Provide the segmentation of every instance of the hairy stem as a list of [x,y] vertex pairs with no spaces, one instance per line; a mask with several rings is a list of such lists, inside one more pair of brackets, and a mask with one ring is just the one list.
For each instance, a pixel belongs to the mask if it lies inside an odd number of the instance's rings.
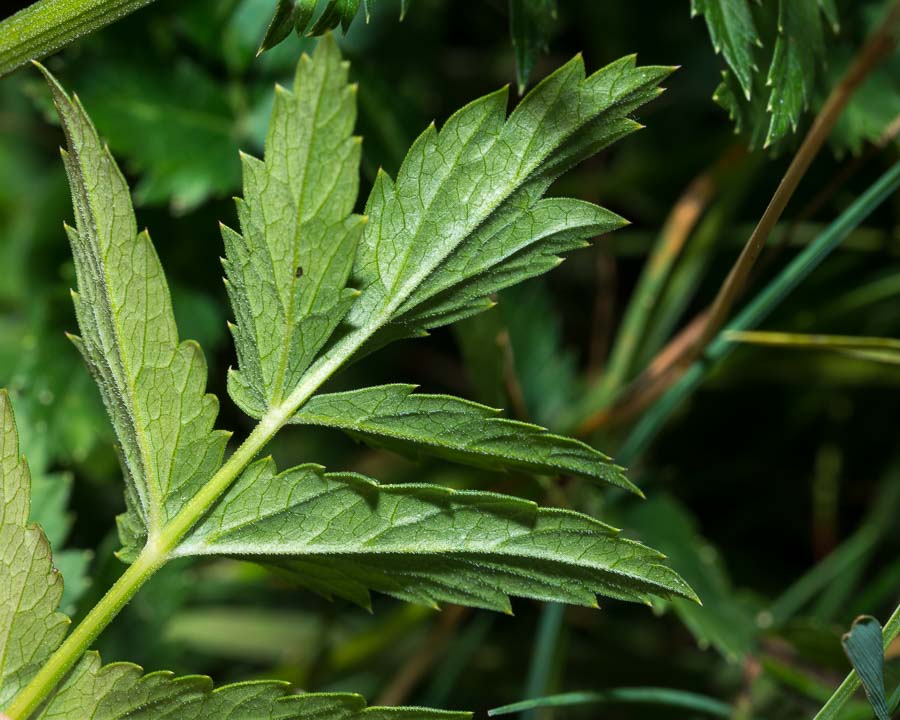
[[101,630],[107,626],[138,590],[165,562],[165,557],[156,546],[147,545],[137,558],[49,659],[31,681],[14,699],[5,712],[5,716],[11,720],[27,720],[49,693],[88,649]]
[[80,37],[103,27],[148,4],[154,0],[40,0],[0,22],[0,77],[31,60],[40,59]]
[[314,365],[297,387],[283,403],[270,409],[261,419],[253,431],[202,488],[156,536],[150,539],[135,561],[55,652],[44,666],[17,696],[5,711],[8,720],[27,720],[113,619],[153,574],[169,560],[183,538],[214,504],[273,436],[341,365],[366,342],[382,323],[377,323],[346,336]]
[[[850,672],[845,679],[812,720],[831,720],[837,717],[844,706],[852,697],[861,684],[861,680],[855,670]],[[900,634],[900,605],[898,605],[883,629],[883,646],[885,650]]]

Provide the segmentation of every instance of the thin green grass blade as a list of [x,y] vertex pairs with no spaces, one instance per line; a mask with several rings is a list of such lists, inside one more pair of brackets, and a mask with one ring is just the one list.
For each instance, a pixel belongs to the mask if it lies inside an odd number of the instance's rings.
[[631,704],[658,705],[701,712],[714,717],[731,718],[733,708],[728,704],[707,696],[679,690],[655,687],[635,687],[633,688],[620,688],[596,692],[574,692],[542,697],[502,706],[488,711],[488,716],[493,717],[550,707],[567,707],[590,704],[612,704],[616,703]]
[[726,338],[733,342],[779,348],[810,350],[836,352],[853,357],[889,364],[900,364],[900,340],[894,338],[811,334],[762,331],[734,331],[726,334]]

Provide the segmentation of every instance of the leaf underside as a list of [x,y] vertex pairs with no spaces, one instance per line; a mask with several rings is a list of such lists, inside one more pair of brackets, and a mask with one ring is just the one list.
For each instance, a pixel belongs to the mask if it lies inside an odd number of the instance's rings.
[[[337,369],[368,347],[419,333],[484,309],[491,293],[556,266],[559,254],[584,245],[588,237],[623,225],[620,217],[581,200],[542,197],[556,176],[638,126],[628,115],[655,95],[668,68],[640,68],[628,57],[586,78],[580,57],[541,82],[507,118],[505,90],[478,100],[418,138],[394,181],[380,173],[367,206],[370,222],[352,214],[358,183],[359,141],[352,136],[356,94],[333,38],[325,37],[312,58],[301,59],[293,93],[279,92],[264,161],[245,158],[245,197],[238,205],[242,235],[223,228],[240,366],[229,387],[249,414],[262,414],[285,400],[321,362]],[[429,605],[452,601],[509,612],[511,595],[595,606],[597,595],[648,603],[650,596],[697,598],[654,550],[620,537],[617,530],[583,515],[493,493],[456,491],[432,485],[382,485],[359,475],[326,472],[309,464],[278,473],[270,458],[251,464],[180,543],[171,556],[228,555],[257,560],[317,592],[368,605],[370,590]],[[179,342],[165,278],[148,236],[137,231],[126,183],[81,106],[47,74],[68,140],[66,158],[78,228],[69,232],[80,292],[74,299],[82,338],[75,340],[98,382],[119,439],[129,510],[120,523],[127,559],[167,524],[220,465],[228,433],[212,430],[218,402],[205,392],[205,365],[197,344]],[[312,398],[295,419],[329,425],[402,449],[426,450],[461,462],[542,473],[567,472],[632,488],[608,458],[576,441],[551,435],[541,428],[500,418],[491,409],[451,397],[414,394],[410,386],[386,386]],[[433,711],[366,709],[357,695],[292,696],[278,683],[248,683],[212,691],[208,678],[171,676],[121,664],[101,667],[98,656],[88,654],[42,707],[41,717],[150,718],[447,717]],[[36,528],[26,529],[28,476],[18,459],[11,413],[3,406],[3,533],[30,538],[30,555],[14,561],[13,573],[41,600],[23,614],[8,610],[7,637],[15,639],[28,623],[32,645],[7,671],[13,694],[60,641],[68,619],[55,611],[60,589],[49,565],[49,548]]]
[[543,509],[528,501],[494,493],[454,490],[427,484],[383,485],[357,474],[325,473],[320,466],[303,465],[278,473],[269,457],[250,466],[209,516],[191,532],[176,553],[180,555],[229,555],[265,563],[300,584],[328,597],[338,596],[369,607],[369,589],[426,605],[450,602],[510,612],[509,595],[595,606],[597,593],[624,600],[647,602],[650,595],[695,597],[689,587],[662,562],[664,556],[640,544],[620,538],[616,529],[580,514],[564,510]]
[[476,403],[445,395],[414,394],[415,386],[397,384],[315,396],[291,420],[296,423],[338,428],[374,446],[383,447],[414,456],[433,455],[461,463],[494,469],[513,468],[546,475],[569,474],[610,483],[639,493],[625,476],[623,471],[600,452],[582,442],[552,434],[539,426],[498,417],[499,411]]
[[148,538],[159,531],[220,466],[228,433],[212,430],[219,406],[216,397],[205,393],[206,364],[198,344],[179,340],[165,277],[147,231],[138,233],[127,184],[77,99],[70,99],[53,77],[45,71],[69,146],[63,153],[76,216],[76,228],[67,228],[75,264],[78,290],[73,296],[81,337],[72,337],[96,381],[115,428],[126,485],[127,513],[119,518],[124,558],[133,557]]
[[414,143],[394,180],[382,172],[377,177],[366,207],[368,221],[359,246],[351,281],[362,292],[346,317],[351,327],[370,336],[372,348],[396,338],[414,336],[477,313],[493,305],[492,293],[558,266],[562,254],[585,245],[590,238],[626,224],[620,217],[591,203],[565,198],[541,198],[555,179],[572,166],[640,127],[628,115],[661,92],[657,84],[672,71],[666,67],[636,67],[633,56],[621,59],[586,78],[580,56],[575,58],[537,85],[507,118],[507,92],[505,88],[471,103],[450,117],[439,132],[432,124]]
[[[324,357],[339,367],[366,343],[425,330],[481,309],[488,294],[557,265],[559,252],[581,246],[590,235],[620,226],[623,220],[601,208],[575,199],[541,197],[553,180],[567,168],[639,126],[627,115],[660,92],[657,85],[669,68],[639,68],[627,57],[586,78],[578,57],[538,85],[507,119],[505,90],[480,99],[453,115],[440,132],[430,127],[414,145],[394,181],[381,174],[368,204],[369,224],[351,213],[358,181],[359,142],[352,134],[355,94],[333,37],[327,36],[311,58],[301,59],[293,93],[279,92],[264,162],[245,157],[245,198],[238,205],[243,235],[226,230],[226,266],[237,322],[235,331],[241,368],[232,375],[231,391],[250,414],[262,413],[285,398]],[[427,486],[382,486],[358,476],[329,474],[309,465],[277,475],[271,462],[261,462],[246,471],[174,553],[247,555],[277,566],[317,590],[367,603],[369,588],[428,604],[452,600],[506,610],[511,595],[594,604],[596,594],[644,602],[651,594],[692,596],[689,588],[649,549],[618,537],[616,531],[583,515],[540,509],[528,502],[484,493],[455,493]],[[85,355],[93,364],[122,444],[137,509],[149,498],[148,531],[194,495],[194,481],[215,471],[227,435],[210,432],[216,400],[203,394],[202,358],[192,344],[178,344],[162,271],[146,235],[136,235],[126,185],[85,114],[51,79],[72,149],[67,161],[80,225],[72,240],[82,293],[92,293],[90,303],[77,303]],[[412,394],[406,385],[313,398],[296,419],[342,428],[393,445],[414,446],[464,462],[543,473],[572,473],[634,489],[608,458],[583,444],[495,416],[490,409],[455,398]],[[173,498],[152,463],[175,475],[182,452],[195,464]],[[176,438],[174,457],[165,455],[165,435]],[[352,517],[367,510],[360,518],[376,533],[368,536]],[[189,352],[193,365],[178,365],[179,351]],[[144,260],[126,273],[122,268],[136,256]],[[334,523],[308,534],[326,516]],[[339,536],[330,544],[324,541],[325,529]]]
[[240,407],[256,418],[288,396],[347,312],[357,293],[346,286],[365,219],[352,213],[358,190],[360,138],[351,136],[356,116],[355,87],[347,84],[347,67],[332,36],[321,40],[313,58],[304,55],[299,62],[293,93],[278,88],[267,137],[264,162],[244,155],[244,198],[237,201],[242,235],[223,226],[227,287],[237,322],[232,327],[240,369],[229,374],[229,392]]

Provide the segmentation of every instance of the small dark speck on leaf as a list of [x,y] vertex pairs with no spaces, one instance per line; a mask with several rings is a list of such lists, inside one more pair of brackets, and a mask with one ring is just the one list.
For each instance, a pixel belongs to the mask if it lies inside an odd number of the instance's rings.
[[295,271],[295,277],[298,278],[302,277],[303,273],[303,268],[300,266],[298,266]]

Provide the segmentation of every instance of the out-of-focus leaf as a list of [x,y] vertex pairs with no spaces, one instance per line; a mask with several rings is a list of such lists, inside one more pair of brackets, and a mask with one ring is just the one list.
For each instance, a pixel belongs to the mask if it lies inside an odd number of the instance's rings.
[[730,661],[738,661],[751,651],[757,634],[755,619],[756,608],[734,590],[716,549],[697,532],[694,519],[687,510],[674,499],[663,494],[656,493],[647,501],[642,503],[628,515],[627,526],[634,528],[642,539],[665,552],[673,565],[697,591],[703,606],[685,603],[676,598],[671,602],[675,611],[701,645],[711,645]]
[[414,455],[436,455],[456,462],[495,469],[519,469],[538,474],[571,474],[640,493],[625,476],[623,470],[602,453],[582,442],[550,433],[542,427],[501,417],[498,410],[450,396],[415,393],[415,386],[396,384],[315,396],[293,417],[292,422],[341,429],[370,443]]
[[501,313],[496,310],[476,315],[462,320],[450,327],[460,348],[467,376],[476,400],[487,405],[501,407],[506,405],[507,400],[504,388],[504,371],[505,365],[504,346],[508,341],[508,335],[503,323]]
[[113,151],[127,159],[127,169],[142,176],[134,192],[136,202],[149,204],[168,203],[179,213],[191,210],[208,198],[225,196],[240,185],[240,164],[236,148],[243,141],[242,129],[225,89],[194,62],[182,56],[168,67],[141,61],[138,55],[106,63],[89,61],[84,68],[74,67],[72,82]]
[[261,608],[221,606],[186,609],[175,615],[165,626],[166,639],[187,649],[240,662],[252,661],[272,664],[313,660],[307,653],[321,633],[321,620],[314,613]]
[[547,49],[547,40],[556,17],[556,0],[509,0],[510,30],[516,57],[517,79],[519,94],[524,92],[538,55]]
[[879,720],[891,720],[885,693],[884,676],[884,650],[882,628],[878,620],[870,616],[861,616],[854,621],[849,632],[842,637],[842,645],[847,656],[861,680],[867,697]]
[[721,53],[743,89],[744,96],[749,100],[751,96],[752,76],[758,69],[754,55],[754,48],[762,45],[752,15],[749,0],[692,0],[691,9],[693,15],[702,14],[705,19],[714,48],[717,54]]
[[777,11],[774,2],[753,5],[746,0],[694,0],[693,11],[704,14],[716,52],[721,50],[730,68],[714,94],[715,101],[727,110],[738,131],[748,133],[750,147],[770,147],[797,130],[801,116],[809,107],[825,67],[826,22],[837,31],[836,9],[830,0],[778,0]]
[[[829,139],[831,146],[839,156],[847,152],[858,156],[866,143],[878,143],[888,139],[893,132],[895,146],[900,135],[896,126],[900,121],[900,53],[895,52],[866,77],[863,83],[854,93],[847,106],[841,114]],[[847,47],[841,47],[830,53],[827,71],[828,86],[834,86],[853,59]],[[820,102],[824,102],[824,97],[820,97]]]
[[[529,418],[538,424],[553,427],[565,409],[571,405],[579,393],[578,364],[575,352],[564,345],[562,321],[547,283],[537,279],[505,290],[499,296],[499,310],[508,330],[516,379],[521,389]],[[539,317],[542,322],[534,322]]]

